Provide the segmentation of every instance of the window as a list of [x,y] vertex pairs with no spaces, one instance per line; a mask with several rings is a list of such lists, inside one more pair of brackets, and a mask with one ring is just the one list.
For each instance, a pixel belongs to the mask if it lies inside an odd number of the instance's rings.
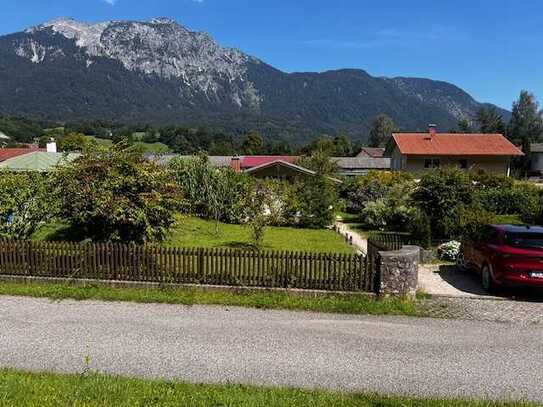
[[525,232],[508,232],[505,237],[507,244],[510,246],[518,248],[535,249],[539,249],[543,248],[543,234],[539,233]]
[[468,167],[468,163],[467,159],[460,159],[459,162],[459,168],[462,169],[467,169]]
[[432,158],[430,159],[425,159],[424,166],[424,168],[428,169],[439,168],[440,166],[440,160],[438,159]]
[[479,243],[483,243],[498,244],[499,240],[499,232],[493,227],[489,225],[485,225],[480,228],[473,236],[474,240]]

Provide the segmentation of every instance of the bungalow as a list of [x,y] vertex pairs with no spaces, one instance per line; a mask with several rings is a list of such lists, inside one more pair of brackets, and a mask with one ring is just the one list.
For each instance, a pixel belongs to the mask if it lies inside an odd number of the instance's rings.
[[33,171],[46,172],[50,171],[56,167],[73,161],[81,155],[78,153],[63,153],[40,151],[33,151],[26,154],[10,158],[1,162],[0,163],[0,170],[19,171]]
[[380,158],[384,157],[385,149],[386,148],[374,147],[362,147],[360,152],[358,153],[357,157],[374,158]]
[[416,173],[420,173],[434,168],[454,166],[462,169],[479,170],[491,173],[506,175],[510,175],[510,162],[512,157],[523,155],[522,151],[500,134],[459,133],[437,133],[435,125],[430,125],[429,133],[393,133],[385,154],[391,158],[391,169]]
[[[290,156],[246,156],[244,157],[232,157],[230,165],[236,172],[244,172],[256,178],[271,178],[291,181],[300,178],[315,176],[316,172],[296,164],[298,157]],[[341,182],[341,181],[334,179],[334,181]]]
[[[213,166],[220,167],[231,167],[237,171],[242,171],[257,177],[289,179],[302,176],[310,176],[315,174],[314,172],[297,164],[300,156],[209,156],[209,161]],[[332,157],[331,160],[338,166],[338,175],[347,176],[363,175],[372,170],[390,170],[390,158],[352,157]],[[189,159],[194,156],[168,155],[155,155],[151,154],[147,157],[162,165],[167,165],[173,158],[177,157]]]

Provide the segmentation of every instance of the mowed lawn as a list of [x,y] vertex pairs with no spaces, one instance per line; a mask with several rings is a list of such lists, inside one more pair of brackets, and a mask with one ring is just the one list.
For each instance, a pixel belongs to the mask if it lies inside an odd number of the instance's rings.
[[[152,143],[147,143],[140,141],[135,141],[134,144],[142,147],[144,152],[149,153],[167,153],[171,152],[170,148],[166,145],[162,143],[158,142]],[[99,145],[105,147],[110,147],[113,145],[113,141],[110,139],[104,139],[92,136],[85,136],[90,141],[95,141]]]
[[[164,244],[175,247],[235,248],[245,248],[251,246],[251,228],[246,225],[234,225],[219,223],[218,228],[215,222],[193,217],[179,216],[171,237]],[[331,230],[318,230],[287,227],[267,227],[264,238],[263,249],[314,252],[354,253],[352,247],[345,243],[343,238]]]
[[[252,247],[251,228],[246,225],[235,225],[219,223],[218,228],[215,222],[194,217],[178,215],[176,219],[176,223],[170,235],[163,244],[172,247],[232,248],[239,249]],[[263,249],[283,251],[294,251],[336,253],[354,253],[353,248],[347,244],[341,236],[331,230],[319,230],[284,227],[267,227],[264,238]],[[32,235],[32,240],[43,241],[80,241],[76,231],[61,223],[52,223],[43,226]]]
[[450,400],[437,400],[382,396],[373,394],[351,394],[325,391],[278,388],[268,388],[234,385],[200,385],[184,383],[114,377],[97,374],[88,374],[68,375],[27,373],[10,370],[0,370],[0,405],[13,407],[28,406],[42,407],[65,406],[162,406],[179,407],[183,406],[200,407],[224,406],[269,407],[309,406],[318,407],[416,407],[436,407],[440,406],[471,407],[534,406],[527,403],[508,403]]

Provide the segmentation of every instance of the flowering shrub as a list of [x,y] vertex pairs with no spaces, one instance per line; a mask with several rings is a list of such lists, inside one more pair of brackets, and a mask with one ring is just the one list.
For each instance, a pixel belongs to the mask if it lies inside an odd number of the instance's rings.
[[438,257],[442,260],[455,261],[460,251],[461,243],[457,241],[452,241],[444,243],[438,246]]

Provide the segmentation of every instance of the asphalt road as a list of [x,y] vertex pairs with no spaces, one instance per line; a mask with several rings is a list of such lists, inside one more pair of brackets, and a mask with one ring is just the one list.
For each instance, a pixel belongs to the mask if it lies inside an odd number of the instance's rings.
[[429,396],[543,400],[543,326],[523,326],[486,322],[388,317],[354,316],[256,310],[236,308],[63,301],[55,302],[41,299],[0,297],[0,366],[36,371],[81,372],[87,367],[85,359],[90,358],[90,367],[108,373],[133,376],[171,378],[200,383],[235,383],[288,386]]

